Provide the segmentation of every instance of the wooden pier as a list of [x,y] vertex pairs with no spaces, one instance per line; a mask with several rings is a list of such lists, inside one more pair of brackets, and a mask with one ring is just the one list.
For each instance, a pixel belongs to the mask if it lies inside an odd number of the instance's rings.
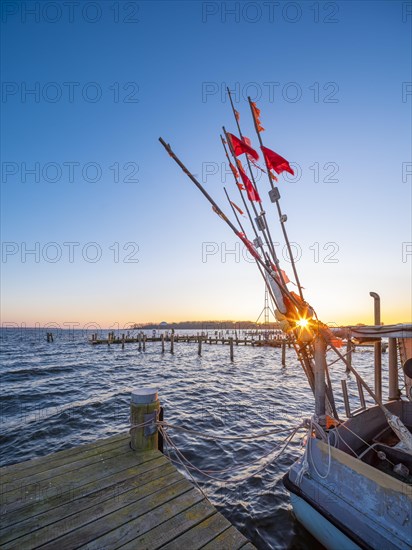
[[21,550],[39,548],[51,550],[84,548],[88,550],[137,549],[234,549],[253,550],[254,546],[222,516],[159,450],[135,451],[131,449],[129,435],[120,435],[7,467],[1,468],[2,488],[1,499],[2,521],[0,533],[0,547],[4,550],[17,549]]
[[141,335],[134,337],[122,335],[123,336],[115,336],[114,333],[109,333],[107,338],[98,338],[97,334],[92,337],[89,341],[91,345],[104,345],[119,344],[124,346],[124,344],[137,344],[142,347],[148,342],[165,342],[198,343],[200,342],[209,345],[217,344],[224,345],[230,345],[232,341],[234,345],[280,347],[285,344],[291,346],[292,340],[283,338],[284,337],[266,339],[261,335],[254,336],[250,338],[222,337],[212,336],[190,335],[157,336],[150,337]]

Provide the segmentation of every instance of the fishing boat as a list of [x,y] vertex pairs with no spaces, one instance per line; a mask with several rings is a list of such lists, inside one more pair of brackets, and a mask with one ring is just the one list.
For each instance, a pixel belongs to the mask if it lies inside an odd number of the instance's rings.
[[[264,168],[256,164],[260,156],[240,130],[240,114],[234,107],[229,88],[228,94],[239,136],[229,133],[223,126],[222,145],[243,205],[233,203],[225,187],[226,197],[236,222],[232,222],[206,190],[163,139],[159,139],[164,148],[211,204],[213,210],[239,238],[255,261],[271,299],[278,326],[292,343],[315,398],[315,413],[305,421],[307,433],[304,453],[284,477],[284,485],[288,489],[296,518],[327,548],[333,550],[358,549],[412,549],[412,325],[382,325],[375,320],[374,326],[356,326],[333,329],[320,321],[314,308],[305,300],[291,249],[286,227],[287,216],[281,210],[279,189],[275,185],[278,173],[294,171],[286,159],[263,145],[260,108],[248,97],[249,106],[264,162]],[[281,268],[251,165],[267,174],[270,189],[268,195],[278,214],[281,233],[288,251],[293,275],[291,279]],[[352,340],[375,342],[375,360],[371,367],[374,373],[373,390],[351,364]],[[330,366],[340,360],[356,381],[360,406],[353,410],[345,378],[340,387],[346,413],[338,412],[336,390],[330,376]],[[381,338],[388,338],[389,380],[389,399],[383,402],[381,358]],[[405,379],[405,392],[402,396],[398,384],[398,352],[400,357]],[[239,214],[245,213],[255,238],[251,242]],[[341,350],[345,340],[350,345],[345,354]],[[247,167],[238,159],[243,154]],[[377,294],[371,292],[376,304]],[[369,400],[366,405],[365,391]]]
[[[410,549],[412,545],[412,454],[410,445],[412,426],[412,404],[410,391],[412,379],[404,372],[408,398],[401,399],[397,385],[398,369],[394,358],[397,349],[409,348],[412,341],[412,325],[385,326],[374,326],[356,329],[357,334],[381,334],[382,328],[390,339],[391,356],[389,377],[389,401],[382,404],[376,396],[377,404],[366,408],[363,393],[364,381],[358,385],[362,407],[352,412],[349,406],[348,393],[344,391],[347,419],[331,425],[324,421],[320,426],[321,415],[309,425],[305,452],[302,458],[294,464],[284,478],[284,485],[290,492],[293,509],[297,519],[327,548],[338,549],[370,548],[377,549]],[[318,407],[322,408],[324,396],[317,394]],[[408,358],[404,356],[404,365],[408,365]],[[375,387],[379,385],[375,378]]]

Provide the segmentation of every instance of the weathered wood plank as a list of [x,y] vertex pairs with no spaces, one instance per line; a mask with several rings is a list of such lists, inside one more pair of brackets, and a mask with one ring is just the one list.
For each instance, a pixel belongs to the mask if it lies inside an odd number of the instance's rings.
[[152,506],[145,514],[119,525],[119,518],[117,518],[117,527],[100,538],[96,538],[87,544],[87,550],[100,550],[104,548],[116,549],[129,542],[135,539],[137,535],[141,535],[166,521],[170,518],[191,507],[198,502],[204,499],[203,495],[197,490],[193,488],[189,482],[190,489],[179,495],[175,494],[168,501],[156,506]]
[[193,506],[157,526],[144,534],[143,536],[139,536],[128,543],[121,547],[121,550],[133,550],[137,548],[143,548],[146,550],[152,550],[160,548],[207,518],[217,513],[215,509],[204,499]]
[[[136,462],[130,467],[133,462],[128,460],[125,462],[129,467],[123,469],[123,464],[119,462],[116,466],[120,470],[110,474],[104,469],[101,470],[101,477],[95,476],[97,479],[79,480],[74,480],[68,486],[66,491],[62,490],[55,495],[50,495],[48,499],[46,494],[43,499],[28,503],[27,501],[12,501],[7,505],[3,507],[3,525],[11,525],[20,521],[22,518],[26,518],[44,513],[51,508],[58,507],[74,501],[79,498],[87,497],[91,499],[95,498],[95,493],[113,485],[120,484],[137,475],[141,472],[149,471],[160,466],[163,470],[169,466],[163,455],[159,453],[153,453],[153,459],[147,460],[137,458]],[[145,453],[142,458],[148,458]],[[60,489],[65,487],[59,484]]]
[[[113,457],[104,461],[91,464],[78,470],[69,470],[49,480],[46,478],[44,481],[35,483],[27,482],[20,482],[15,484],[12,491],[5,491],[1,493],[2,513],[14,511],[36,502],[46,501],[53,496],[58,496],[73,490],[73,486],[78,487],[91,481],[95,481],[131,467],[131,465],[135,465],[158,458],[162,455],[157,451],[136,455],[128,448],[124,454]],[[167,464],[167,459],[163,457],[164,464]]]
[[[184,494],[193,492],[192,485],[177,472],[174,472],[170,478],[171,484],[160,488],[152,494],[141,498],[138,492],[134,491],[124,494],[121,502],[107,502],[86,511],[87,515],[83,514],[68,517],[70,531],[64,536],[59,536],[56,530],[55,535],[56,540],[44,545],[43,550],[60,549],[70,550],[86,544],[88,549],[114,548],[136,536],[136,529],[135,524],[141,525],[140,529],[146,528],[146,523],[149,530],[151,521],[155,524],[159,521],[158,510],[168,506],[174,507],[174,502],[179,502],[179,498],[187,498]],[[62,522],[55,523],[57,530]],[[190,502],[194,501],[192,496]],[[178,509],[177,513],[182,510]]]
[[70,463],[72,457],[76,457],[82,453],[86,453],[90,450],[94,453],[98,452],[99,448],[101,449],[105,447],[109,448],[118,443],[123,443],[130,440],[129,435],[122,434],[90,443],[74,447],[39,457],[34,458],[20,463],[8,465],[1,468],[2,478],[6,478],[10,474],[17,477],[20,472],[41,466],[47,466],[56,461],[65,460]]
[[206,519],[174,540],[164,546],[164,550],[179,550],[183,548],[189,548],[192,550],[197,550],[199,549],[212,540],[219,534],[230,527],[229,521],[220,514],[216,513],[215,514]]
[[[30,475],[19,478],[15,482],[19,484],[29,482],[33,484],[62,475],[67,472],[74,471],[79,471],[84,468],[97,464],[104,465],[107,460],[112,460],[133,452],[127,443],[121,443],[119,446],[98,452],[87,458],[83,458],[80,456],[79,460],[72,461],[68,463],[63,462],[62,464],[59,463],[56,467],[52,464],[50,469],[42,470],[38,472],[34,472]],[[3,485],[3,494],[13,489],[13,483],[8,483]]]
[[[84,457],[83,454],[71,457],[76,459],[68,462],[60,460],[56,462],[53,461],[46,470],[40,463],[34,470],[27,471],[21,476],[17,476],[13,481],[21,481],[30,480],[30,483],[34,483],[55,477],[67,471],[80,469],[84,467],[111,458],[124,455],[129,449],[131,452],[128,442],[123,441],[118,443],[113,447],[108,448],[104,447],[94,452],[89,456]],[[7,479],[13,478],[13,475],[10,471],[4,482],[7,483]],[[2,475],[2,481],[4,479]]]
[[115,549],[120,547],[124,550],[164,548],[170,550],[205,548],[211,550],[233,550],[254,548],[203,496],[159,451],[136,453],[130,449],[128,434],[110,438],[1,469],[3,484],[1,494],[3,518],[0,540],[2,550],[30,550],[40,547],[44,550],[68,550],[80,548],[90,550]]
[[[156,480],[162,485],[166,483],[162,478],[176,472],[171,464],[164,466],[163,461],[158,460],[143,464],[140,468],[136,468],[136,475],[129,474],[122,482],[115,481],[115,475],[104,479],[106,486],[95,485],[95,489],[100,488],[92,493],[89,490],[87,495],[83,494],[69,496],[66,502],[59,506],[51,502],[44,503],[48,508],[37,514],[38,510],[24,510],[24,514],[13,514],[3,517],[3,525],[8,525],[0,530],[0,546],[4,544],[27,534],[32,534],[35,530],[40,529],[86,509],[110,499],[120,499],[122,494],[133,488],[143,488],[148,484]],[[149,494],[150,489],[145,487],[143,497]],[[156,488],[152,484],[151,489]]]
[[203,547],[202,550],[238,550],[248,543],[247,539],[235,528],[235,527],[231,526],[219,535]]
[[[32,549],[41,546],[45,548],[74,548],[83,543],[84,536],[94,538],[96,532],[101,534],[113,527],[113,518],[117,513],[118,518],[133,518],[135,510],[147,511],[147,506],[152,504],[157,499],[161,500],[174,492],[174,485],[182,483],[180,474],[174,470],[163,478],[159,478],[142,486],[131,489],[116,497],[116,496],[69,516],[60,518],[55,517],[56,521],[38,529],[31,533],[9,543],[2,545],[2,550],[9,550],[17,545],[19,549]],[[62,542],[54,543],[55,538]],[[186,484],[185,490],[191,487]]]

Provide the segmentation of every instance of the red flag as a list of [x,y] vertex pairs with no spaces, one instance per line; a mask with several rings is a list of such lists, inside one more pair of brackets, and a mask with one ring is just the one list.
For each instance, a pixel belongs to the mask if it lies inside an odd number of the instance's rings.
[[240,120],[240,116],[238,111],[235,109],[234,108],[234,112],[236,120],[238,121]]
[[290,166],[288,161],[279,155],[275,152],[263,146],[261,148],[269,168],[271,168],[278,174],[284,171],[288,172],[292,175],[294,175],[294,171]]
[[244,153],[249,154],[256,160],[258,160],[259,156],[257,152],[249,145],[244,141],[241,140],[232,134],[228,133],[227,135],[230,139],[235,156],[238,156]]
[[[258,169],[265,173],[265,169],[264,171],[257,163],[255,159],[251,154],[247,153],[247,156],[250,162]],[[251,141],[248,137],[244,136],[243,135],[243,140],[251,149]]]
[[244,244],[250,253],[254,258],[259,259],[260,257],[259,253],[257,251],[251,242],[246,238],[245,234],[241,232],[237,232],[237,234]]
[[238,187],[241,191],[242,191],[246,190],[245,189],[244,185],[240,183],[238,181],[236,182]]
[[252,201],[261,202],[261,199],[257,191],[245,173],[243,169],[239,163],[239,169],[242,180],[246,189],[249,200]]
[[260,115],[261,111],[260,110],[256,105],[256,103],[251,101],[251,104],[255,121],[256,123],[257,131],[260,132],[264,131],[265,130],[261,125],[260,119]]
[[234,202],[230,201],[231,205],[241,214],[239,215],[244,215],[244,213]]

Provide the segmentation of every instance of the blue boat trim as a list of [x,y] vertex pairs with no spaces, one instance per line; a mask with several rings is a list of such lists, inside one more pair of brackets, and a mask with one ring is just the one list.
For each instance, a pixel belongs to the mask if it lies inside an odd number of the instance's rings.
[[321,506],[313,501],[306,495],[302,492],[300,488],[291,481],[287,472],[283,477],[283,484],[287,490],[305,501],[327,520],[361,548],[367,550],[373,550],[373,548],[352,531],[348,527],[342,523]]

